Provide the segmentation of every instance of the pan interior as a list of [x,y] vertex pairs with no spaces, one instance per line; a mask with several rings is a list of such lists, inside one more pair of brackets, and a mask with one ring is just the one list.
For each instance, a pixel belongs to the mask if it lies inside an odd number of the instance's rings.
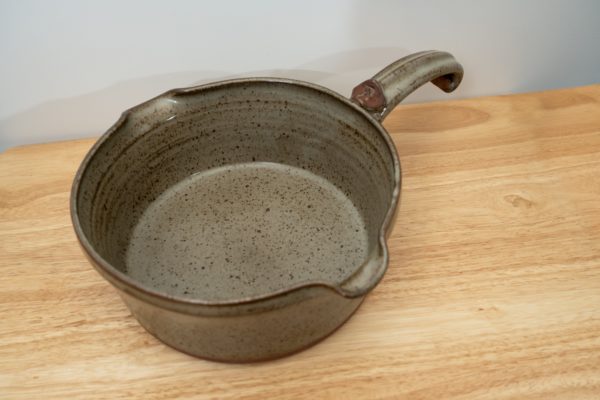
[[77,192],[77,216],[83,235],[100,258],[144,287],[167,295],[212,301],[230,301],[268,294],[304,283],[317,282],[338,285],[355,272],[378,250],[380,229],[391,202],[395,181],[394,159],[384,136],[370,119],[339,98],[315,88],[289,83],[256,80],[235,82],[164,95],[134,108],[94,150],[83,171]]
[[166,190],[143,213],[131,236],[126,259],[127,270],[130,276],[150,287],[176,295],[225,300],[235,296],[250,297],[311,281],[340,282],[367,257],[368,241],[364,221],[352,201],[330,182],[304,169],[271,162],[254,162],[216,168],[192,175]]

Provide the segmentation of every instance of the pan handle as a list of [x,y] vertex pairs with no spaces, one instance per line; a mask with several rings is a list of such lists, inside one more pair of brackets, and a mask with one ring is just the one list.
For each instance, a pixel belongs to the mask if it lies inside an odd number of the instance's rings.
[[430,81],[445,92],[451,92],[459,86],[463,76],[463,68],[452,55],[446,52],[433,50],[415,53],[400,59],[386,67],[371,78],[361,83],[353,89],[351,99],[365,109],[378,120],[382,121],[397,104],[419,87]]

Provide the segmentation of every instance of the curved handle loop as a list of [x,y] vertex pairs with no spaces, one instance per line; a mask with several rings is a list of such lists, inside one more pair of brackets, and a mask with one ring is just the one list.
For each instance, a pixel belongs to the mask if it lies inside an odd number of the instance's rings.
[[370,113],[378,120],[383,120],[395,106],[416,89],[430,81],[445,92],[451,92],[458,87],[463,77],[463,68],[452,55],[446,52],[432,50],[415,53],[400,59],[386,67],[370,79],[363,82],[353,89],[351,99],[360,105]]

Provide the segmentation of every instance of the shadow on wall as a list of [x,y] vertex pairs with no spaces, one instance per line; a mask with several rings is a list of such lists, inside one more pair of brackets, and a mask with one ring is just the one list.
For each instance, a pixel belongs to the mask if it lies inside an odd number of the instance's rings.
[[[0,121],[0,151],[15,145],[94,136],[98,136],[114,123],[122,111],[172,88],[197,85],[218,80],[252,76],[261,76],[284,77],[312,82],[326,87],[348,96],[354,86],[371,76],[386,65],[409,53],[406,49],[395,47],[378,47],[335,53],[312,61],[292,69],[254,71],[242,74],[232,74],[225,71],[192,71],[158,75],[121,82],[101,90],[79,96],[45,102],[27,110],[12,115]],[[420,101],[433,98],[443,98],[444,94],[432,88],[419,91],[410,97],[409,102]]]

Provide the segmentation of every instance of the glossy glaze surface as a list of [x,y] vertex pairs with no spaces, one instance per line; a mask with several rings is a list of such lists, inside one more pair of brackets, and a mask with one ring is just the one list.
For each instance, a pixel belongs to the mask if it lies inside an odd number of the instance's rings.
[[346,320],[384,273],[388,262],[382,240],[383,222],[395,204],[399,177],[397,158],[386,133],[363,111],[324,89],[289,81],[245,80],[171,92],[132,109],[101,139],[84,164],[75,203],[84,241],[89,240],[90,260],[102,274],[122,291],[122,297],[142,325],[161,340],[187,353],[224,361],[250,361],[278,357],[304,348],[326,336]]

